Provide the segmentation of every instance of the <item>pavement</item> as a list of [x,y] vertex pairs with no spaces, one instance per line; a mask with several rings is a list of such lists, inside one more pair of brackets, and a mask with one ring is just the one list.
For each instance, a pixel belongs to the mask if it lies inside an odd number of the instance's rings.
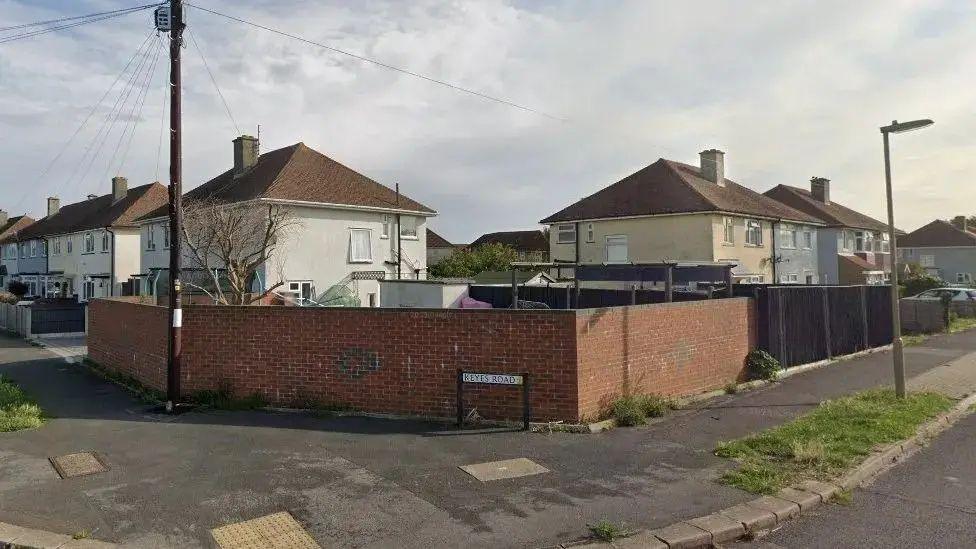
[[787,524],[759,541],[737,544],[736,548],[779,549],[800,547],[813,548],[913,547],[976,547],[976,449],[976,414],[961,420],[913,457],[888,471],[869,484],[854,491],[851,505],[828,505]]
[[[466,547],[504,547],[549,546],[587,535],[587,525],[606,519],[633,529],[658,527],[750,500],[753,495],[713,482],[731,463],[712,454],[716,443],[777,425],[812,409],[822,400],[891,382],[890,354],[876,353],[800,374],[753,391],[719,397],[645,427],[620,429],[593,435],[561,433],[544,434],[494,429],[457,431],[440,423],[283,413],[196,411],[173,417],[156,414],[121,389],[44,349],[0,336],[0,371],[31,392],[54,418],[38,430],[0,434],[0,522],[66,534],[87,529],[94,538],[133,547],[211,547],[211,528],[287,510],[323,547],[455,547],[462,538]],[[931,339],[926,345],[905,350],[910,379],[976,350],[976,331]],[[481,483],[459,466],[526,457],[550,472]],[[96,451],[109,466],[108,472],[62,480],[48,463],[49,457],[83,451]]]

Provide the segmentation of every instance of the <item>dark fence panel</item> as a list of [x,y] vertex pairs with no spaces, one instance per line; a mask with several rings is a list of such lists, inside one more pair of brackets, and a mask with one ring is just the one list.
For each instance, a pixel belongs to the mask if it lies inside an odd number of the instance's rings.
[[80,333],[85,331],[85,303],[51,303],[47,304],[35,303],[31,308],[31,330],[32,334]]
[[756,297],[759,329],[758,346],[774,356],[786,367],[808,363],[848,354],[891,343],[890,299],[888,286],[759,286],[747,288],[736,288],[736,295]]
[[[578,302],[573,287],[539,286],[519,286],[519,300],[545,303],[550,309],[585,308],[597,308],[643,304],[662,303],[666,301],[665,292],[661,290],[638,290],[634,292],[623,290],[580,288]],[[471,285],[469,293],[469,297],[492,304],[496,308],[511,308],[512,290],[510,286]],[[680,292],[676,291],[672,293],[672,301],[687,301],[708,299],[707,292]],[[715,297],[721,297],[720,293],[716,292]]]

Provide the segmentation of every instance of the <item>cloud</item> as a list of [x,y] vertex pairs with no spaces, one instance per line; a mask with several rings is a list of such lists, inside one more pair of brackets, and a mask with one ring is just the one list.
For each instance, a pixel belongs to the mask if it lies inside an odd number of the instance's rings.
[[[726,149],[729,176],[759,191],[781,183],[804,186],[813,175],[832,178],[834,199],[881,219],[885,216],[879,127],[892,119],[935,118],[934,128],[893,138],[898,225],[908,228],[963,212],[975,150],[972,142],[976,12],[965,3],[872,2],[704,3],[645,2],[288,2],[212,0],[206,6],[567,118],[562,122],[478,98],[192,9],[189,24],[242,131],[254,133],[260,123],[263,151],[302,141],[326,154],[437,209],[433,227],[449,239],[464,243],[487,231],[535,227],[538,220],[662,157],[694,163],[701,148]],[[103,179],[111,151],[103,152],[84,181],[73,175],[104,116],[95,116],[43,182],[34,181],[150,31],[145,13],[0,46],[0,143],[5,154],[5,208],[19,207],[40,214],[45,196],[59,191],[66,202],[111,188]],[[235,132],[192,43],[184,50],[185,182],[190,188],[227,169]],[[166,63],[160,63],[123,170],[134,184],[166,176],[166,146],[156,170]],[[28,21],[63,15],[55,5],[0,0],[7,21]],[[123,7],[105,0],[75,6],[71,14]]]

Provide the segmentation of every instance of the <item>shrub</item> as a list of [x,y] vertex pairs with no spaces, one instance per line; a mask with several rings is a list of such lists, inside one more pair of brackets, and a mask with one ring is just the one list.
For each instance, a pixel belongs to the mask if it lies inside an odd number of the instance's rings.
[[12,294],[18,298],[23,298],[27,294],[28,288],[26,284],[20,281],[13,280],[8,283],[7,290]]
[[635,397],[638,406],[642,412],[647,418],[663,416],[668,409],[672,407],[671,403],[669,400],[654,394],[648,394],[644,395],[639,395]]
[[15,304],[19,301],[18,297],[11,293],[6,291],[0,291],[0,303]]
[[912,273],[907,276],[900,282],[903,289],[903,295],[907,297],[913,296],[930,289],[944,286],[943,280],[925,273]]
[[781,370],[781,366],[777,359],[764,350],[757,349],[749,353],[747,360],[747,368],[750,375],[753,379],[762,379],[770,381],[776,380]]
[[588,526],[590,530],[597,539],[606,542],[612,542],[623,535],[623,529],[617,525],[607,520],[603,520],[595,525]]
[[612,415],[618,426],[630,426],[643,425],[646,421],[647,417],[636,398],[632,396],[626,396],[620,398],[613,402],[612,407]]

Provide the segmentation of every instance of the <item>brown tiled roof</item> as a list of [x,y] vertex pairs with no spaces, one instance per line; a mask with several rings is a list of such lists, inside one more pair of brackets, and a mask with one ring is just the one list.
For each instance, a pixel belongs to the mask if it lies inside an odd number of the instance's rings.
[[883,266],[870,262],[865,259],[855,255],[838,254],[841,261],[845,261],[850,263],[862,270],[869,271],[878,271],[883,270]]
[[[343,165],[302,143],[271,151],[260,155],[257,162],[250,170],[235,178],[232,168],[185,194],[186,199],[203,198],[213,198],[228,202],[238,202],[262,198],[406,210],[434,214],[434,210],[401,194],[398,206],[395,191]],[[167,215],[166,209],[162,208],[144,215],[143,220]]]
[[55,215],[46,217],[18,232],[17,239],[22,240],[60,234],[72,233],[95,228],[132,226],[138,218],[168,202],[168,193],[166,187],[157,182],[129,189],[125,198],[114,203],[111,193],[94,198],[62,206]]
[[664,159],[660,159],[654,163],[542,220],[541,224],[589,219],[681,213],[725,212],[804,222],[819,223],[816,218],[766,197],[727,178],[725,186],[720,186],[702,177],[699,167]]
[[779,185],[763,194],[793,208],[807,213],[821,220],[829,226],[846,227],[876,231],[886,231],[888,227],[887,223],[875,219],[832,201],[828,204],[818,201],[809,190],[785,185]]
[[10,217],[4,225],[0,229],[0,242],[16,238],[17,233],[35,222],[35,220],[25,215]]
[[481,245],[492,243],[498,243],[507,245],[512,247],[519,251],[549,251],[549,243],[544,232],[537,230],[529,230],[527,231],[513,231],[489,233],[483,235],[471,243],[470,247],[474,248]]
[[958,228],[946,221],[936,220],[908,234],[896,238],[897,246],[902,247],[957,247],[976,246],[976,234]]
[[438,234],[428,228],[427,230],[426,241],[427,248],[454,248],[455,246]]

